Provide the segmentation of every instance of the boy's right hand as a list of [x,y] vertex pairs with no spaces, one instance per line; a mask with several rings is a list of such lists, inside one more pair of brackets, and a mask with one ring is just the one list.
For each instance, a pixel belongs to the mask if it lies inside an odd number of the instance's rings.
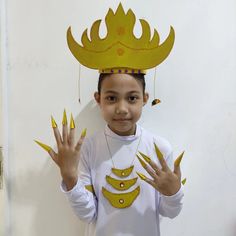
[[[76,144],[75,141],[75,127],[74,120],[71,114],[70,126],[70,130],[68,130],[68,127],[66,113],[64,110],[62,125],[63,125],[62,130],[62,136],[60,133],[56,123],[52,116],[52,126],[58,149],[58,154],[53,149],[48,146],[48,152],[52,159],[57,164],[60,169],[61,175],[64,182],[68,190],[73,188],[77,182],[78,178],[78,167],[80,156],[80,149],[86,134],[86,129],[84,129],[82,133],[80,138]],[[38,141],[35,141],[41,146]]]

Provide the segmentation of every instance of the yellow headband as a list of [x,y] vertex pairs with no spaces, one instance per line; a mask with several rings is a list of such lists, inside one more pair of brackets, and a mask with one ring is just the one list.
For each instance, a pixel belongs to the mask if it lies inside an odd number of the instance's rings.
[[155,67],[165,60],[168,56],[173,46],[175,37],[174,29],[171,26],[169,34],[165,41],[161,44],[159,44],[159,36],[157,31],[155,29],[152,39],[150,39],[151,35],[149,23],[143,19],[139,20],[142,27],[142,34],[140,38],[136,38],[133,32],[136,19],[134,13],[130,8],[126,14],[120,2],[115,14],[110,8],[106,16],[105,21],[107,29],[107,34],[104,39],[99,37],[99,30],[101,19],[94,22],[91,28],[90,35],[91,40],[88,38],[87,29],[83,32],[81,39],[82,45],[78,44],[73,37],[71,32],[71,28],[69,26],[67,33],[67,40],[70,51],[81,64],[89,68],[98,69],[100,73],[146,73],[145,70]]

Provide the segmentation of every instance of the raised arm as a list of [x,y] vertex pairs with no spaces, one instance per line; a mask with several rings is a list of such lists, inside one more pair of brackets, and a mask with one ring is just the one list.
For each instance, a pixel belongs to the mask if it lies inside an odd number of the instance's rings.
[[173,218],[178,215],[182,208],[183,190],[182,191],[181,178],[180,163],[182,159],[184,152],[175,160],[174,164],[174,168],[173,172],[170,168],[172,164],[172,153],[165,159],[163,155],[156,144],[154,143],[156,153],[161,167],[160,167],[153,161],[149,157],[142,153],[138,157],[139,161],[152,178],[149,178],[142,174],[138,172],[139,177],[146,182],[156,189],[159,193],[159,213],[163,216],[170,217],[168,218]]
[[36,141],[40,146],[48,152],[52,159],[56,164],[59,167],[62,178],[62,182],[61,189],[66,195],[73,209],[76,214],[81,220],[85,220],[91,222],[96,216],[96,197],[86,183],[90,183],[91,179],[89,169],[89,167],[86,162],[86,153],[82,152],[81,148],[85,138],[86,134],[86,129],[83,130],[79,140],[75,143],[75,125],[73,117],[71,116],[69,128],[68,127],[66,112],[64,111],[63,115],[62,128],[62,136],[53,117],[51,118],[53,130],[57,145],[58,152],[56,153],[51,147],[44,144],[38,141]]

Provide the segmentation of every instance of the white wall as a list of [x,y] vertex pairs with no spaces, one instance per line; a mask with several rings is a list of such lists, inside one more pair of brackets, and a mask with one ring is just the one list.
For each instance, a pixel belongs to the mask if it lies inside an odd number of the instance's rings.
[[[7,108],[6,103],[6,95],[5,91],[6,81],[2,78],[6,78],[6,49],[5,45],[6,41],[5,39],[6,33],[5,34],[6,29],[5,14],[5,0],[0,0],[0,159],[2,166],[2,176],[0,176],[0,232],[0,236],[4,235],[4,232],[7,228],[9,224],[8,209],[8,201],[6,187],[6,183],[5,178],[7,174],[7,159],[5,159],[7,152],[7,137],[6,132],[7,127],[6,116],[4,116],[5,110]],[[4,165],[2,164],[4,160]]]
[[[150,22],[151,26],[157,28],[163,41],[167,35],[171,24],[176,30],[176,40],[174,48],[169,58],[157,69],[157,93],[162,102],[158,107],[146,105],[141,123],[146,127],[167,138],[173,145],[176,157],[183,149],[187,152],[182,164],[183,177],[187,177],[185,205],[181,215],[173,220],[162,219],[162,235],[187,236],[191,235],[232,236],[236,235],[236,190],[235,185],[236,175],[235,171],[236,167],[236,97],[235,93],[236,83],[236,47],[235,43],[236,33],[236,2],[232,0],[199,0],[191,1],[181,0],[177,1],[163,0],[153,1],[130,0],[122,2],[126,10],[131,7],[138,18],[144,18]],[[83,68],[81,74],[82,104],[78,103],[77,81],[78,77],[78,64],[68,50],[65,35],[69,25],[78,39],[86,27],[90,28],[92,23],[105,15],[109,7],[116,9],[119,1],[98,0],[77,1],[35,0],[8,0],[6,5],[7,47],[8,118],[9,142],[8,154],[9,170],[9,189],[11,229],[6,236],[42,236],[83,235],[83,224],[76,219],[59,189],[60,177],[58,170],[46,153],[33,143],[33,139],[38,139],[54,147],[55,144],[50,126],[51,113],[60,124],[64,107],[75,115],[79,134],[83,128],[87,126],[89,135],[101,127],[102,122],[97,109],[92,102],[98,76],[97,72]],[[154,73],[152,69],[147,76],[147,86],[152,96],[152,79]],[[137,25],[136,32],[141,28]]]

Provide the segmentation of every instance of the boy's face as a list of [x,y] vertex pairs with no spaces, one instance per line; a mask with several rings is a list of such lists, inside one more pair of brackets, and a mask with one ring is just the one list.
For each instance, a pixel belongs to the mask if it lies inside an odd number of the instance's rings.
[[143,88],[141,82],[136,79],[130,75],[126,74],[111,74],[106,77],[102,82],[100,95],[96,91],[94,95],[95,99],[99,105],[103,116],[109,127],[112,131],[119,135],[132,135],[135,133],[136,123],[139,119],[141,115],[143,105],[147,103],[148,97],[148,93],[143,94]]

